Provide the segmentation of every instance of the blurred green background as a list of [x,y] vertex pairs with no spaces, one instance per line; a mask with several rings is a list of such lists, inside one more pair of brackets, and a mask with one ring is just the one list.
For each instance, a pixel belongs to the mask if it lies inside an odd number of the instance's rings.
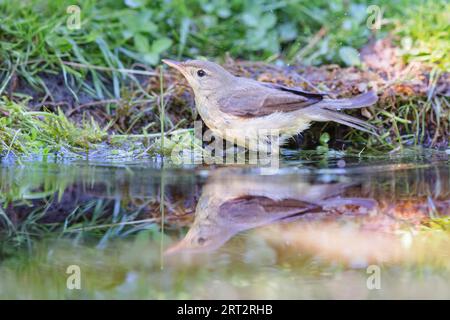
[[[280,1],[260,0],[215,0],[211,1],[201,0],[132,0],[78,1],[77,4],[81,10],[81,29],[69,30],[66,25],[70,15],[65,11],[74,1],[59,0],[17,1],[0,1],[1,22],[0,31],[0,53],[3,69],[19,60],[19,70],[31,77],[38,71],[56,67],[64,60],[114,67],[128,66],[132,63],[137,62],[152,66],[159,64],[161,57],[220,57],[227,53],[236,58],[256,60],[273,60],[279,57],[288,62],[300,62],[308,64],[338,63],[342,65],[355,63],[355,57],[345,58],[352,49],[359,49],[372,38],[385,37],[390,31],[397,35],[397,40],[409,49],[405,57],[415,57],[448,68],[448,36],[449,3],[443,0],[431,1],[412,0],[386,1],[355,1],[317,0],[313,1],[291,0]],[[381,29],[369,29],[377,12],[368,10],[374,4],[382,11]],[[36,63],[36,59],[45,61],[44,65]]]

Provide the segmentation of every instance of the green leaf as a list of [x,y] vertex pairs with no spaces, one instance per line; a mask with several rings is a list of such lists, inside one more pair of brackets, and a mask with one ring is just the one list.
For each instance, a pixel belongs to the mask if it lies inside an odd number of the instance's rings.
[[217,10],[217,14],[220,18],[225,19],[230,17],[231,15],[231,10],[228,8],[219,8],[221,9]]
[[282,41],[291,41],[297,38],[298,34],[297,33],[297,29],[295,24],[291,23],[283,23],[279,28],[279,32],[281,40]]
[[139,33],[143,33],[156,34],[158,30],[158,26],[151,20],[153,20],[152,15],[152,11],[148,10],[138,13],[125,11],[123,15],[120,19],[123,25],[124,25],[124,29],[133,34]]
[[325,132],[320,136],[320,144],[324,146],[327,146],[330,139],[329,133]]
[[258,26],[267,30],[275,26],[277,20],[275,15],[270,13],[266,13],[268,14],[264,14],[258,22]]
[[151,51],[150,48],[148,37],[142,34],[139,33],[134,35],[134,45],[137,51],[141,53],[148,53]]
[[357,50],[351,47],[341,47],[339,51],[339,55],[341,59],[346,65],[351,66],[357,66],[361,64],[359,53]]
[[151,52],[152,53],[147,53],[143,55],[143,60],[147,63],[151,65],[155,65],[159,63],[160,56],[159,55],[159,54]]
[[242,14],[241,18],[244,24],[249,27],[257,27],[258,25],[259,19],[260,17],[250,12],[246,12]]
[[168,38],[161,38],[156,40],[152,43],[151,52],[154,53],[159,54],[167,50],[171,47],[172,43],[172,40]]
[[125,0],[124,2],[126,6],[130,7],[131,8],[136,8],[141,7],[145,5],[145,1],[143,0]]

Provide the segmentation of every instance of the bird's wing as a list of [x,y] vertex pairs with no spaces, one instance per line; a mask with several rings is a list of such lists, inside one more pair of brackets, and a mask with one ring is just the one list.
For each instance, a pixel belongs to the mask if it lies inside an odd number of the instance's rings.
[[254,81],[250,81],[242,83],[227,96],[218,101],[220,110],[226,113],[242,117],[258,117],[268,115],[277,112],[289,112],[308,107],[322,100],[324,95],[309,93],[296,88],[290,88],[279,85]]
[[234,223],[257,224],[264,221],[275,221],[290,216],[307,212],[313,211],[320,208],[318,205],[294,199],[288,199],[276,200],[262,196],[245,196],[229,200],[220,205],[218,214],[224,219],[226,219]]
[[259,82],[261,85],[283,91],[292,93],[301,96],[313,99],[317,99],[322,100],[325,95],[326,97],[326,94],[320,93],[314,93],[308,92],[296,87],[289,87],[277,84],[264,82]]

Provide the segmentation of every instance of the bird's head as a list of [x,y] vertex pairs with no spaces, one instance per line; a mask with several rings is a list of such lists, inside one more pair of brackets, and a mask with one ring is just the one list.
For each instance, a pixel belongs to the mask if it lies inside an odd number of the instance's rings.
[[177,253],[186,252],[193,253],[208,252],[216,250],[229,240],[233,233],[228,228],[221,228],[221,226],[211,225],[203,223],[198,224],[194,224],[183,239],[177,243],[168,248],[165,252],[166,255],[171,255]]
[[221,66],[213,62],[201,60],[189,60],[184,62],[180,62],[164,59],[163,62],[181,72],[186,79],[196,95],[207,94],[211,93],[211,91],[216,92],[220,91],[220,89],[233,84],[235,77]]

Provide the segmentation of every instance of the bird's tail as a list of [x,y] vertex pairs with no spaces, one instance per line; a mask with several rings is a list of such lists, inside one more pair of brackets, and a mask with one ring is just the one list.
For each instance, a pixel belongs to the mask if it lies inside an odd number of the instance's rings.
[[377,94],[373,91],[369,91],[369,92],[361,94],[357,96],[351,98],[337,99],[323,99],[320,103],[322,107],[330,110],[351,109],[360,108],[370,106],[376,103],[378,99]]
[[365,107],[372,105],[377,102],[378,98],[375,92],[371,91],[352,98],[338,99],[325,99],[309,108],[311,110],[306,110],[310,119],[317,121],[333,121],[366,132],[377,135],[376,128],[365,121],[339,112],[338,110],[345,109],[353,109]]

